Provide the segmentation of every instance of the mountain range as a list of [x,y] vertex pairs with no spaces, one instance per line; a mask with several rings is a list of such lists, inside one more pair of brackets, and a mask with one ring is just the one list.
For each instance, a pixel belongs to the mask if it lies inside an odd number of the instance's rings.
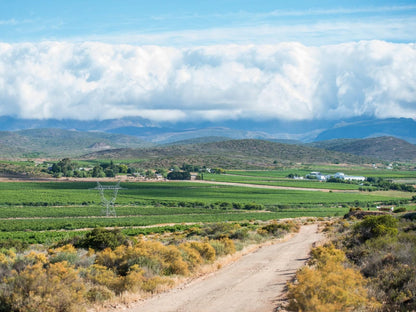
[[[197,163],[199,158],[214,165],[219,159],[226,165],[234,161],[248,167],[257,162],[265,164],[295,162],[342,162],[359,163],[379,160],[386,161],[403,161],[416,162],[416,146],[410,142],[416,142],[416,123],[413,119],[355,120],[335,124],[323,121],[321,130],[312,120],[303,124],[296,122],[257,122],[249,121],[245,124],[235,121],[226,125],[221,123],[185,124],[171,124],[157,125],[141,118],[130,118],[99,121],[55,120],[25,120],[2,116],[0,120],[0,132],[0,158],[76,157],[99,158],[161,159],[166,163],[174,156],[184,161],[193,158]],[[287,135],[282,135],[284,129]],[[306,133],[299,133],[303,129]]]
[[407,141],[411,143],[416,143],[416,121],[411,118],[390,118],[386,119],[364,118],[356,118],[341,120],[314,120],[296,121],[274,120],[255,121],[251,120],[233,120],[212,122],[206,121],[201,122],[195,121],[172,123],[156,123],[146,119],[138,117],[104,120],[78,120],[66,119],[62,120],[54,119],[39,120],[35,119],[21,119],[8,116],[0,116],[0,131],[12,131],[30,129],[53,128],[86,132],[97,131],[101,132],[134,136],[146,141],[158,144],[172,143],[177,141],[205,137],[226,137],[232,139],[242,139],[293,140],[305,143],[319,141],[346,138],[366,138],[384,136],[393,136]]
[[135,148],[152,146],[152,144],[136,137],[123,135],[100,132],[86,132],[49,128],[44,129],[34,129],[15,131],[0,131],[0,157],[9,158],[30,157],[28,158],[47,157],[69,157],[78,156],[99,150],[126,147]]

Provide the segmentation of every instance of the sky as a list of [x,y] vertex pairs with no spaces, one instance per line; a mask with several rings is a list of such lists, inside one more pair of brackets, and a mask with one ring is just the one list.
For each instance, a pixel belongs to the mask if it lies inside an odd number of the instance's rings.
[[130,116],[139,116],[155,121],[183,121],[191,118],[211,121],[243,118],[257,120],[271,119],[292,120],[337,119],[365,116],[380,118],[395,117],[416,117],[416,1],[297,1],[293,3],[286,1],[247,0],[199,1],[142,1],[124,0],[56,1],[0,0],[0,114],[24,118],[72,118],[81,120],[119,118]]

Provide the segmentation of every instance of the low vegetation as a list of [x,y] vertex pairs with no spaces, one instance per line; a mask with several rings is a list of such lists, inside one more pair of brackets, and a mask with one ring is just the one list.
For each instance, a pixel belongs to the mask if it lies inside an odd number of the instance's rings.
[[308,265],[297,272],[295,282],[289,284],[289,311],[414,311],[416,307],[416,218],[412,218],[414,212],[402,215],[368,215],[362,220],[351,219],[337,221],[327,225],[325,230],[333,234],[332,243],[314,249]]
[[204,264],[211,264],[219,257],[234,253],[246,244],[257,243],[272,238],[281,236],[288,232],[297,230],[298,226],[292,222],[279,223],[275,222],[270,224],[248,223],[226,223],[212,224],[163,235],[141,236],[130,238],[116,230],[95,229],[85,235],[61,241],[52,246],[37,246],[24,251],[18,251],[13,248],[1,248],[0,253],[0,276],[2,283],[0,290],[0,311],[17,311],[21,312],[38,311],[84,311],[93,304],[100,303],[128,292],[154,293],[173,286],[177,277],[186,277],[192,275]]

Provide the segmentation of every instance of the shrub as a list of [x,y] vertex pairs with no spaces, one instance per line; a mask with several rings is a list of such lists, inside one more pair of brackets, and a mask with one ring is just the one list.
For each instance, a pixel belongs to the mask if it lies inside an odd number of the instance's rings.
[[169,279],[163,277],[157,276],[150,278],[143,282],[142,287],[143,290],[149,292],[154,293],[161,289],[164,286],[169,286],[167,287],[173,286],[173,281]]
[[86,234],[85,238],[80,241],[80,242],[76,244],[76,247],[89,248],[96,250],[103,250],[107,248],[115,249],[117,247],[121,245],[128,245],[128,237],[121,233],[120,229],[109,230],[101,228],[97,228]]
[[106,287],[115,293],[120,294],[124,290],[123,285],[123,279],[117,275],[114,271],[104,266],[98,264],[94,264],[94,265],[90,267],[86,273],[86,277],[90,282]]
[[260,234],[267,234],[272,235],[278,237],[285,233],[295,230],[296,230],[300,229],[298,225],[291,221],[286,221],[288,222],[281,223],[273,222],[260,228],[258,232]]
[[86,291],[83,283],[79,277],[77,271],[72,268],[65,262],[61,262],[52,264],[45,268],[42,262],[38,262],[28,266],[20,272],[12,271],[12,275],[3,281],[5,286],[0,290],[0,306],[10,308],[2,311],[20,311],[24,312],[35,311],[48,311],[52,312],[59,311],[84,311],[84,298]]
[[219,239],[229,237],[231,237],[234,233],[242,227],[239,224],[222,222],[223,223],[216,223],[208,224],[201,229],[200,234],[200,235],[205,236],[211,239]]
[[222,238],[224,239],[216,240],[212,240],[209,242],[211,246],[215,249],[215,252],[217,256],[222,256],[235,253],[236,249],[234,243],[231,239],[227,238]]
[[288,283],[289,311],[351,311],[356,309],[369,310],[378,306],[375,300],[368,298],[367,290],[364,288],[365,284],[365,280],[359,272],[351,268],[345,268],[342,262],[345,261],[345,254],[340,250],[335,249],[332,245],[324,247],[319,247],[313,250],[310,265],[299,270],[296,274],[297,283]]
[[86,299],[90,302],[101,302],[107,300],[108,300],[114,297],[114,292],[113,292],[106,287],[104,286],[98,285],[94,285],[94,286],[90,288],[86,294]]
[[360,222],[354,227],[354,231],[357,236],[363,241],[370,239],[375,238],[386,235],[390,235],[392,236],[397,235],[398,231],[397,226],[398,228],[398,220],[392,216],[388,215],[384,215],[380,216],[367,216],[364,220]]
[[124,281],[124,289],[129,291],[133,291],[133,292],[138,290],[142,288],[143,283],[145,280],[144,274],[144,270],[137,265],[133,265],[130,269],[127,275],[125,276]]
[[181,250],[183,259],[187,262],[188,266],[188,269],[191,271],[198,267],[199,265],[203,263],[203,259],[198,251],[190,246],[190,243],[183,243],[177,247]]
[[406,207],[401,207],[396,209],[392,212],[396,213],[400,213],[405,212],[407,211]]
[[212,262],[216,259],[216,255],[215,250],[209,243],[203,242],[190,242],[189,245],[192,248],[198,251],[200,255],[204,260],[208,262]]
[[416,220],[416,212],[412,212],[408,213],[407,212],[404,216],[403,214],[403,218],[410,220]]

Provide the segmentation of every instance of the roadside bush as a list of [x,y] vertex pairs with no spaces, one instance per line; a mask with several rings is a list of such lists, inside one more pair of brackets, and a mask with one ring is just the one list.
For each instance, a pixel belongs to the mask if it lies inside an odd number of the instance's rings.
[[213,262],[216,258],[216,254],[215,250],[209,243],[205,242],[191,242],[190,241],[189,246],[199,252],[200,256],[207,262]]
[[163,286],[172,287],[174,282],[171,280],[163,277],[157,276],[145,280],[141,288],[145,291],[153,293],[158,292],[158,290],[161,290]]
[[222,222],[223,223],[214,223],[205,225],[200,231],[199,235],[213,239],[218,239],[232,237],[236,232],[237,231],[241,229],[241,227],[239,224]]
[[367,288],[379,302],[384,302],[381,311],[416,311],[416,225],[414,221],[401,217],[400,222],[392,216],[382,216],[367,218],[353,226],[350,233],[348,228],[345,228],[346,233],[342,233],[340,237],[341,244],[346,247],[346,253],[348,258],[354,262],[359,268],[362,274],[367,278],[368,284]]
[[99,285],[104,286],[116,294],[119,294],[124,291],[123,279],[119,276],[112,270],[105,266],[98,264],[94,264],[87,270],[86,275],[86,279],[95,285]]
[[342,264],[346,259],[345,254],[340,250],[335,249],[333,245],[323,247],[319,247],[313,250],[312,254],[312,258],[309,265],[299,270],[296,274],[296,282],[288,284],[289,311],[350,311],[358,309],[369,311],[379,306],[374,299],[369,299],[365,285],[365,281],[362,275],[357,271],[351,268],[347,268]]
[[117,247],[121,245],[128,245],[129,242],[127,236],[122,233],[120,229],[109,230],[101,228],[96,228],[86,234],[84,239],[81,239],[79,242],[75,243],[75,247],[87,248],[91,248],[95,250],[103,250],[107,248],[115,249]]
[[398,220],[392,216],[388,215],[384,215],[380,216],[368,216],[362,221],[358,223],[354,227],[354,233],[361,241],[365,241],[369,239],[376,238],[381,236],[388,235],[392,236],[397,235],[398,231],[397,226],[398,228]]
[[195,249],[191,247],[190,248],[190,243],[183,243],[178,246],[178,247],[182,254],[183,259],[185,260],[188,265],[188,269],[191,271],[198,267],[204,261],[199,252]]
[[114,297],[115,293],[110,290],[107,287],[99,285],[94,285],[94,286],[90,288],[86,294],[86,299],[90,302],[94,303],[95,302],[100,302],[108,300]]
[[28,266],[20,272],[13,271],[9,277],[3,280],[3,286],[0,290],[0,305],[4,311],[17,311],[22,312],[43,311],[58,312],[85,311],[85,303],[84,298],[86,291],[84,284],[78,275],[78,272],[71,267],[65,262],[60,262],[44,267],[44,263],[38,262]]
[[231,239],[227,238],[222,238],[224,239],[217,240],[213,240],[209,241],[210,245],[215,249],[215,252],[217,256],[222,256],[230,254],[235,254],[236,250],[234,243]]
[[273,222],[260,228],[258,231],[259,234],[268,235],[272,235],[276,237],[279,237],[284,234],[293,231],[298,231],[299,227],[300,226],[291,221],[287,221],[287,222],[280,223],[276,222]]
[[145,281],[146,280],[144,276],[145,272],[140,266],[135,264],[136,265],[131,266],[128,273],[127,274],[124,279],[124,289],[128,291],[134,292],[139,290],[143,287],[142,286]]

